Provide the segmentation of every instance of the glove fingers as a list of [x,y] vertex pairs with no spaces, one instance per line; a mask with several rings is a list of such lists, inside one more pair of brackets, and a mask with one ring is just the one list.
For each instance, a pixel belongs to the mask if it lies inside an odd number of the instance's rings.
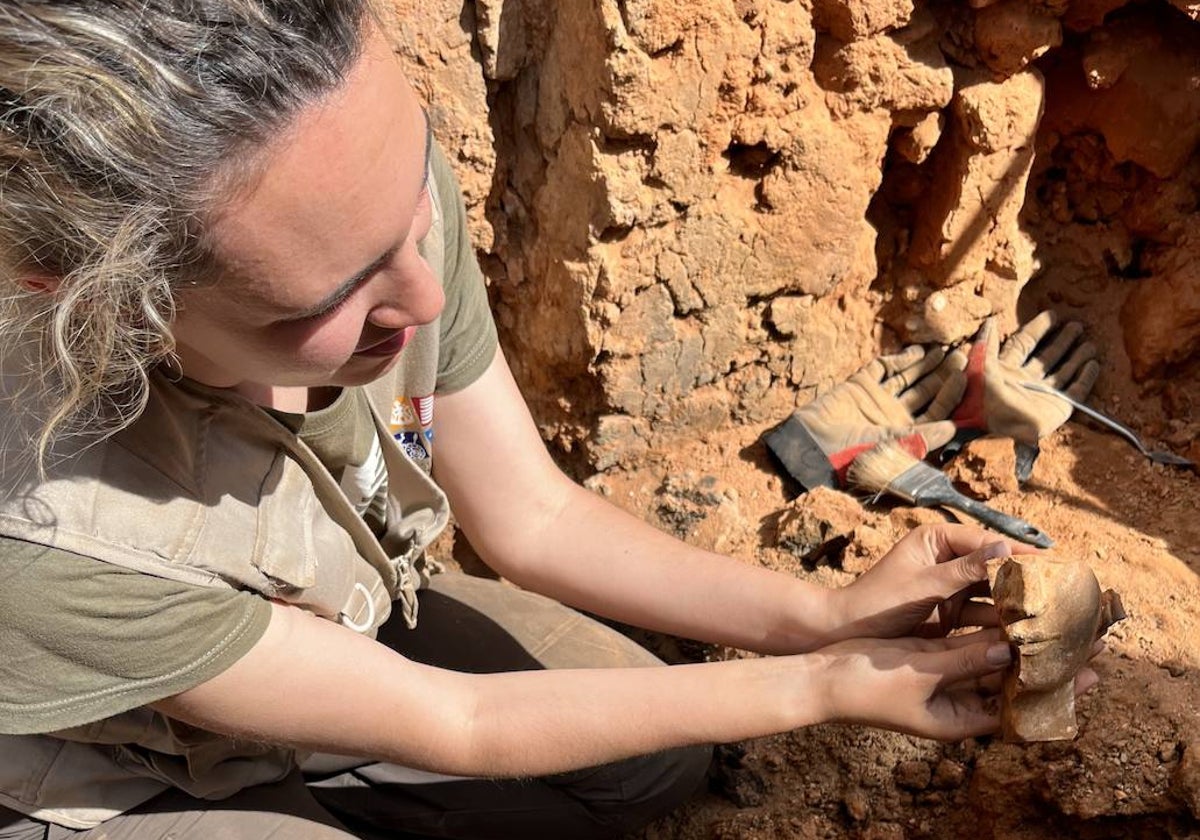
[[944,421],[920,423],[911,428],[913,432],[920,435],[924,439],[928,451],[932,451],[943,447],[953,439],[957,431],[954,422],[949,420]]
[[945,420],[950,417],[961,402],[967,387],[967,377],[961,372],[966,368],[967,356],[962,350],[956,348],[947,358],[947,365],[943,365],[939,372],[943,377],[939,388],[929,405],[921,416],[920,420],[933,421]]
[[888,374],[887,367],[882,359],[886,357],[880,357],[873,360],[856,372],[851,378],[853,380],[868,380],[873,383],[880,383]]
[[928,401],[929,397],[919,402],[911,403],[901,394],[906,395],[908,390],[921,383],[940,366],[946,354],[945,348],[935,347],[926,353],[919,361],[905,369],[898,372],[882,383],[884,390],[891,395],[900,397],[901,401],[911,413]]
[[932,375],[920,380],[912,387],[900,394],[898,398],[900,402],[909,412],[915,416],[920,413],[921,409],[935,398],[944,383],[940,377]]
[[1091,392],[1100,373],[1100,364],[1094,360],[1089,360],[1084,365],[1072,384],[1066,388],[1065,393],[1078,402],[1084,402]]
[[1075,344],[1083,333],[1083,326],[1078,320],[1067,323],[1060,328],[1050,343],[1046,346],[1032,358],[1026,368],[1033,377],[1044,378],[1049,372],[1054,371],[1061,361],[1066,358]]
[[1001,361],[1017,366],[1022,366],[1037,346],[1058,321],[1057,315],[1053,311],[1047,310],[1040,313],[1024,325],[1004,342],[1004,346],[999,355]]
[[872,364],[882,366],[880,379],[891,377],[921,363],[926,354],[925,349],[922,345],[909,345],[898,353],[878,357]]
[[1070,355],[1052,374],[1046,377],[1047,383],[1060,390],[1065,390],[1085,363],[1095,358],[1098,353],[1098,348],[1093,342],[1087,341],[1074,348]]

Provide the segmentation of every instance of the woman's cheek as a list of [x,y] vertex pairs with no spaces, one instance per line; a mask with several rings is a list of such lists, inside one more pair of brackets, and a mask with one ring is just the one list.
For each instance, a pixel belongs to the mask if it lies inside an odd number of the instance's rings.
[[330,370],[341,366],[353,355],[362,331],[353,325],[350,319],[338,318],[343,313],[337,312],[334,317],[322,323],[289,324],[285,326],[292,334],[276,348],[276,355],[283,355],[285,362],[290,361],[290,367]]

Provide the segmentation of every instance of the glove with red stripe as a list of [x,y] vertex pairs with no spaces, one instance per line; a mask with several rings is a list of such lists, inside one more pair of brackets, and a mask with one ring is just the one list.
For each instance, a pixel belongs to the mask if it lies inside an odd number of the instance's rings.
[[954,424],[969,437],[988,433],[1012,438],[1020,444],[1032,447],[1071,418],[1073,407],[1059,396],[1023,387],[1026,382],[1048,385],[1081,402],[1089,395],[1099,373],[1096,346],[1089,341],[1080,342],[1084,327],[1078,322],[1068,322],[1059,327],[1057,316],[1052,311],[1044,311],[1021,327],[1001,345],[993,318],[986,319],[970,349],[966,369],[966,385],[963,400],[953,413]]
[[841,384],[794,412],[784,423],[766,435],[766,444],[790,474],[808,490],[817,486],[844,487],[847,471],[856,456],[883,439],[897,439],[917,459],[951,441],[957,429],[950,415],[963,396],[966,380],[961,373],[966,363],[965,353],[937,348],[927,353],[923,347],[915,344],[894,355],[879,357]]

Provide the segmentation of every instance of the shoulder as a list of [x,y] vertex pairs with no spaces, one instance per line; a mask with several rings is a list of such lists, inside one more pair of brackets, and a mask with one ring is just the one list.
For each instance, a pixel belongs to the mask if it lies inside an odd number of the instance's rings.
[[193,586],[124,569],[86,556],[0,536],[0,706],[0,732],[43,732],[73,726],[130,709],[192,687],[235,662],[264,634],[270,618],[270,603],[247,592]]

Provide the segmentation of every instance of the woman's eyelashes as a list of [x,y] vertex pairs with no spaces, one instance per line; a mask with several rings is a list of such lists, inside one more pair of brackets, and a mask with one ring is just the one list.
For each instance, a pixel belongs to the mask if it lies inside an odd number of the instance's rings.
[[[394,247],[380,257],[374,265],[369,268],[369,273],[361,277],[358,283],[320,311],[284,319],[280,323],[284,325],[313,324],[329,317],[345,306],[359,289],[376,274],[387,267],[395,258],[401,247]],[[417,243],[427,235],[432,225],[432,198],[428,182],[420,194],[415,210],[413,222],[407,238]]]

